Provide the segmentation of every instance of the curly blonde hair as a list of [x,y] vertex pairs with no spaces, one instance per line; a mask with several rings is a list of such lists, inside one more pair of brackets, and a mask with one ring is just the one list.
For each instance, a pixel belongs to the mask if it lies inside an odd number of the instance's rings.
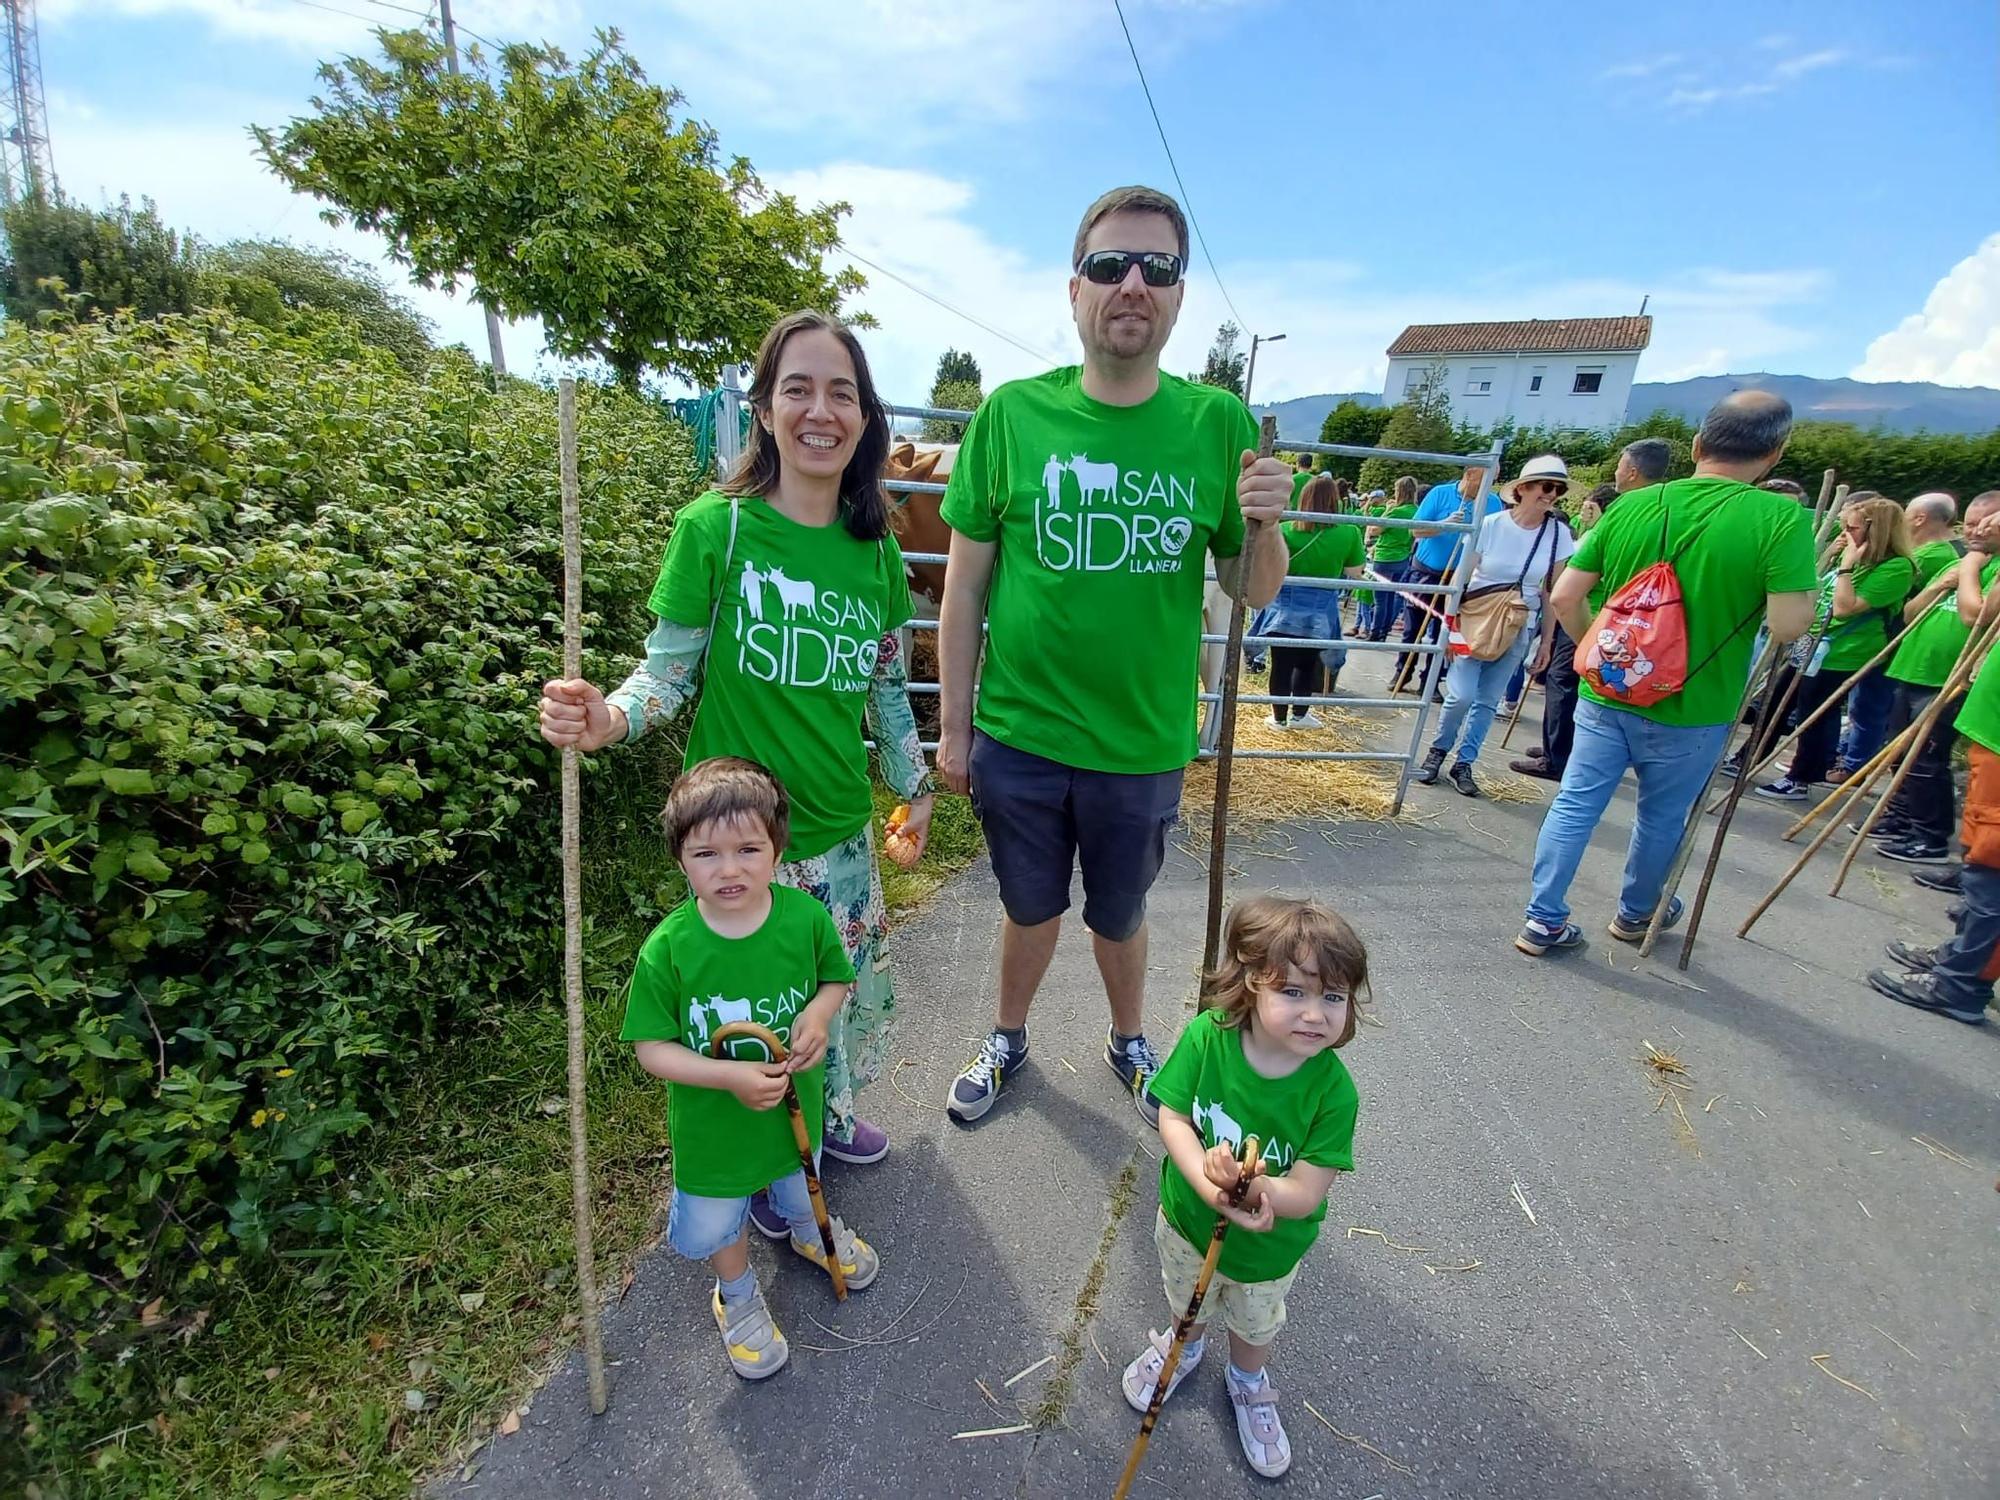
[[1355,1035],[1359,1010],[1368,994],[1368,959],[1365,945],[1345,918],[1321,902],[1272,894],[1242,900],[1227,914],[1222,953],[1216,968],[1203,977],[1201,1008],[1219,1010],[1217,1025],[1241,1028],[1255,1009],[1257,988],[1284,984],[1288,964],[1314,964],[1326,988],[1346,990],[1350,998],[1345,1027],[1332,1046],[1341,1048]]

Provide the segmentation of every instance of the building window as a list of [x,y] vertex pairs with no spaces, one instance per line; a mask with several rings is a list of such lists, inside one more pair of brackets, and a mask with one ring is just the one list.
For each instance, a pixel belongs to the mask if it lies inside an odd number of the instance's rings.
[[1472,367],[1469,371],[1465,391],[1466,395],[1491,395],[1498,367]]
[[1580,368],[1576,372],[1572,389],[1572,394],[1596,394],[1600,392],[1605,367]]
[[1532,370],[1527,390],[1528,394],[1540,394],[1543,388],[1546,371],[1545,367],[1536,367]]
[[1426,372],[1423,368],[1414,366],[1407,369],[1405,373],[1404,394],[1408,396],[1416,392],[1423,384]]

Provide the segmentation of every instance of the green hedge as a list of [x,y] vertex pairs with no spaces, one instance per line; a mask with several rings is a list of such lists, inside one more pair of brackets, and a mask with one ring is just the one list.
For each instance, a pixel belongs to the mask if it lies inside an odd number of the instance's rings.
[[[0,1326],[0,1384],[68,1370],[77,1395],[100,1391],[118,1350],[190,1326],[247,1255],[334,1239],[372,1208],[367,1184],[342,1177],[342,1144],[383,1124],[384,1093],[453,1030],[496,1008],[557,1003],[559,923],[553,759],[532,732],[533,688],[557,666],[560,568],[553,393],[515,381],[495,393],[463,354],[439,354],[415,374],[336,329],[308,341],[208,315],[0,332],[0,809],[12,878],[0,887],[0,1274],[12,1311]],[[694,491],[688,434],[632,396],[585,389],[582,434],[591,639],[612,649],[585,666],[607,676],[645,628],[644,601],[674,508]],[[650,804],[645,757],[605,757],[592,794]]]

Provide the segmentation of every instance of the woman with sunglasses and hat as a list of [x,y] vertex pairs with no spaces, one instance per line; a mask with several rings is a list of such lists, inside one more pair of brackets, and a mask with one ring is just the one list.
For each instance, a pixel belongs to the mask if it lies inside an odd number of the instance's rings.
[[1475,601],[1491,601],[1477,608],[1503,610],[1505,620],[1521,619],[1518,630],[1497,645],[1498,653],[1489,659],[1455,654],[1445,679],[1445,700],[1436,735],[1416,780],[1425,785],[1437,782],[1447,754],[1456,746],[1457,757],[1448,775],[1454,787],[1468,798],[1480,793],[1472,771],[1496,712],[1503,689],[1524,661],[1531,673],[1543,671],[1550,657],[1555,619],[1545,605],[1548,588],[1575,549],[1575,540],[1557,505],[1570,488],[1566,463],[1557,455],[1542,455],[1528,461],[1519,477],[1501,489],[1503,508],[1485,519],[1474,541],[1472,571],[1461,609],[1462,623]]

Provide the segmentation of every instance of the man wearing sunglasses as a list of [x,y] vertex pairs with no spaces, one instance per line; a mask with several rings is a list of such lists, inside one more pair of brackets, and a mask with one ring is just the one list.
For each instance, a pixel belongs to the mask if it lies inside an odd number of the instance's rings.
[[[1081,866],[1086,922],[1111,1009],[1106,1061],[1133,1093],[1142,1118],[1158,1119],[1146,1088],[1159,1063],[1143,1029],[1147,894],[1161,866],[1186,764],[1196,752],[1196,698],[1206,556],[1213,553],[1226,586],[1245,565],[1250,606],[1268,604],[1284,579],[1288,555],[1276,523],[1292,493],[1292,474],[1280,460],[1256,457],[1257,424],[1236,395],[1161,372],[1159,362],[1182,303],[1189,228],[1177,202],[1154,189],[1128,186],[1103,195],[1084,215],[1073,246],[1069,299],[1084,352],[1082,364],[1000,386],[975,413],[957,457],[940,513],[953,530],[940,623],[940,771],[950,789],[974,797],[1005,908],[995,1028],[949,1091],[948,1111],[963,1124],[984,1117],[1027,1054],[1026,1015],[1054,951],[1074,869]],[[983,618],[988,634],[974,713]]]

